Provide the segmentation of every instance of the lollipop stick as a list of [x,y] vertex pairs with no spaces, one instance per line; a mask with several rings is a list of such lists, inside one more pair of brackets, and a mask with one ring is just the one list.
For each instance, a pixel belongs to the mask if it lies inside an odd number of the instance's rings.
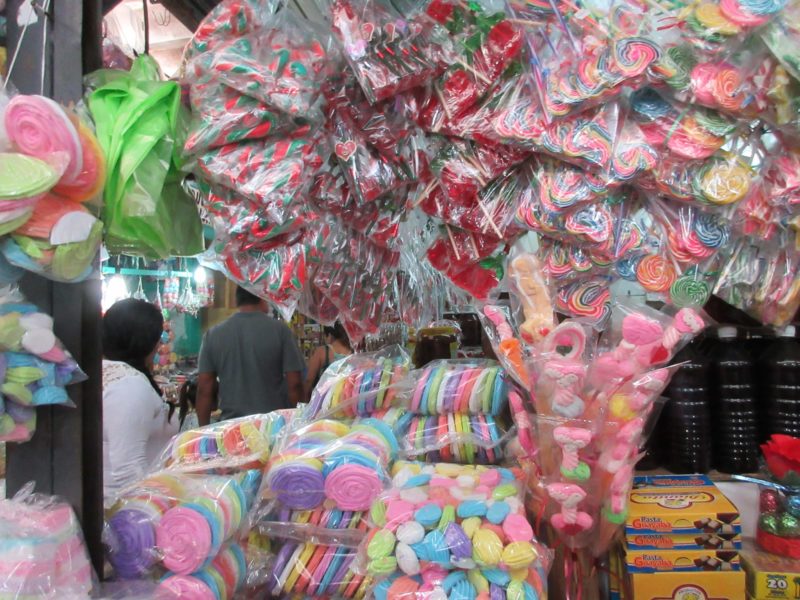
[[453,248],[456,258],[456,260],[460,260],[460,254],[451,229],[450,225],[446,224],[445,226],[451,245]]

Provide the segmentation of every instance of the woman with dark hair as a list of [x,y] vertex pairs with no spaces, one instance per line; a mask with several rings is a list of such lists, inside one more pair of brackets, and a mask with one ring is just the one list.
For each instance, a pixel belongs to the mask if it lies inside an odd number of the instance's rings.
[[160,309],[144,300],[127,299],[116,303],[104,315],[102,326],[103,354],[103,427],[104,495],[108,500],[123,488],[141,478],[169,440],[178,430],[178,423],[170,423],[173,409],[163,400],[162,393],[151,372],[151,366],[163,332],[163,319]]
[[305,389],[306,400],[309,401],[314,388],[324,372],[331,363],[352,354],[349,338],[343,326],[338,321],[331,327],[324,327],[324,332],[326,344],[315,349],[308,362]]

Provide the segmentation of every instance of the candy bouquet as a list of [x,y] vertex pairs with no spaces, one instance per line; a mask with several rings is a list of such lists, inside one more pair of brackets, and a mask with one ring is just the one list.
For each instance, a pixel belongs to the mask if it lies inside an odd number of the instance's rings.
[[18,279],[24,270],[34,272],[53,280],[69,282],[84,280],[91,275],[101,240],[103,225],[86,205],[98,201],[105,182],[106,167],[104,154],[93,131],[74,114],[48,98],[32,95],[17,95],[4,104],[0,116],[4,121],[4,135],[0,143],[3,180],[0,184],[0,200],[2,204],[0,252],[7,267],[5,278],[8,282]]

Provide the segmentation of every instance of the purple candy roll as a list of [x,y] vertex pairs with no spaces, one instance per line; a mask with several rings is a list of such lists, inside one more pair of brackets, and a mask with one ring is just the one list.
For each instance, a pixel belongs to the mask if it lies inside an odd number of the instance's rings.
[[156,563],[155,547],[156,541],[154,526],[151,515],[138,509],[123,509],[118,511],[109,519],[108,524],[111,534],[108,539],[109,551],[109,560],[119,577],[123,579],[138,579],[147,573]]
[[317,507],[325,501],[325,493],[324,488],[325,480],[322,472],[308,465],[298,462],[296,463],[286,463],[273,468],[268,475],[268,484],[275,493],[278,500],[287,507],[300,510],[309,510]]
[[287,563],[299,544],[295,542],[288,542],[283,545],[276,558],[272,571],[272,577],[269,583],[269,588],[273,589],[278,585],[282,573]]
[[457,559],[463,559],[472,557],[472,545],[469,538],[461,527],[456,522],[451,522],[446,527],[444,533],[444,538],[449,549],[453,557]]
[[491,582],[490,587],[490,596],[491,600],[506,600],[506,594],[503,588]]
[[454,408],[455,400],[462,373],[465,371],[461,368],[457,368],[451,371],[446,382],[443,395],[443,405],[444,409],[441,413],[446,414],[454,412]]
[[13,401],[8,400],[5,405],[5,410],[15,423],[24,423],[34,417],[36,412],[36,407],[21,405]]

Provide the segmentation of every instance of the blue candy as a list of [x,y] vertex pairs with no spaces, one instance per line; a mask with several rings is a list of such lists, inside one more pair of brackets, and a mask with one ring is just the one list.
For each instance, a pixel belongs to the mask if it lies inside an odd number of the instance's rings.
[[503,522],[510,512],[510,507],[506,502],[502,501],[495,502],[487,511],[486,517],[492,524],[499,525]]
[[438,524],[442,514],[442,509],[436,504],[429,503],[420,508],[416,511],[414,516],[416,521],[425,527],[430,527]]
[[496,568],[492,568],[490,569],[484,569],[481,571],[483,575],[488,581],[501,587],[506,587],[511,580],[509,573],[507,571]]
[[499,467],[498,469],[500,473],[503,480],[506,481],[514,481],[515,479],[514,474],[508,469],[503,467]]
[[445,577],[442,583],[442,587],[445,592],[449,595],[455,586],[461,582],[466,581],[467,577],[466,573],[463,571],[454,571]]
[[428,484],[431,479],[431,474],[420,473],[409,478],[403,486],[405,489],[416,487],[420,487]]
[[487,507],[485,502],[477,500],[465,500],[460,503],[457,509],[457,513],[458,517],[463,519],[471,517],[484,517],[487,513]]

